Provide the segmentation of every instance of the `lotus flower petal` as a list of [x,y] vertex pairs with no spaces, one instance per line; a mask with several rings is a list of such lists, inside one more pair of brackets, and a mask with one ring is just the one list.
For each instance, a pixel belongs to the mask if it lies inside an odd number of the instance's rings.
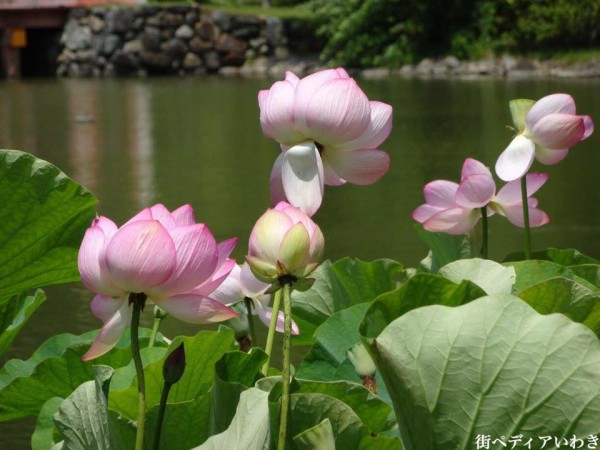
[[114,284],[128,292],[144,292],[165,282],[171,275],[176,266],[176,251],[174,243],[166,229],[157,221],[149,221],[139,220],[125,225],[116,232],[106,249],[105,257],[107,269]]
[[[105,232],[99,224],[101,219],[96,219],[92,227],[87,229],[78,254],[78,265],[82,280],[85,286],[95,292],[111,296],[116,296],[124,294],[124,290],[112,284],[106,275],[101,264],[103,253],[107,239]],[[109,231],[106,221],[110,221],[106,218],[104,227]]]
[[530,168],[534,158],[535,150],[535,145],[531,140],[521,135],[517,135],[497,160],[495,169],[498,176],[505,181],[511,181],[522,177]]
[[354,184],[363,185],[367,185],[372,184],[379,180],[389,169],[390,163],[390,158],[387,153],[376,149],[363,149],[340,151],[333,151],[327,148],[323,153],[324,158],[338,175],[343,179]]
[[562,114],[550,114],[538,120],[529,132],[534,141],[543,147],[554,149],[564,149],[569,148],[582,140],[586,131],[584,121],[581,116]]
[[539,99],[529,110],[526,117],[526,129],[531,130],[534,126],[534,125],[544,117],[551,114],[560,114],[575,115],[576,111],[575,103],[572,97],[567,94],[557,93],[559,94],[552,94]]
[[259,94],[260,118],[261,125],[265,136],[277,140],[278,142],[292,145],[305,139],[302,135],[296,128],[294,122],[294,94],[295,88],[293,84],[287,81],[277,81],[266,94]]
[[347,182],[337,174],[327,159],[322,159],[324,178],[324,184],[332,186],[338,186],[342,185]]
[[211,298],[225,304],[232,304],[244,299],[245,296],[240,281],[239,283],[240,272],[240,268],[238,265],[234,265],[229,275],[210,295]]
[[97,294],[92,301],[91,306],[91,310],[94,316],[105,322],[107,321],[122,307],[123,303],[128,301],[127,297],[121,298],[115,298],[101,294]]
[[269,183],[271,205],[275,205],[280,202],[287,200],[284,189],[283,185],[282,174],[282,169],[284,158],[284,153],[281,153],[276,159],[271,171]]
[[288,230],[293,226],[291,219],[283,212],[274,210],[270,210],[262,215],[256,223],[251,233],[249,241],[249,254],[260,258],[266,261],[270,261],[274,264],[278,260],[280,244]]
[[[523,213],[523,209],[521,205],[511,205],[503,208],[503,211],[507,219],[513,224],[519,227],[523,228],[525,223]],[[529,218],[530,228],[539,227],[548,223],[550,219],[545,212],[536,208],[529,208]]]
[[594,125],[591,117],[587,115],[583,116],[579,116],[583,118],[584,124],[584,130],[585,128],[584,134],[582,140],[587,138],[588,137],[593,133],[594,129]]
[[302,266],[309,253],[310,245],[310,238],[306,229],[302,223],[297,223],[288,230],[281,242],[279,253],[278,261],[285,265],[285,266],[290,272]]
[[429,231],[440,232],[444,232],[450,234],[465,234],[473,228],[479,219],[481,215],[480,211],[462,208],[453,208],[451,209],[443,210],[432,217],[423,224],[424,228]]
[[[508,183],[498,191],[495,201],[503,206],[514,205],[522,205],[521,180],[515,180]],[[527,195],[529,197],[539,190],[548,179],[548,175],[544,173],[531,173],[526,175]]]
[[551,149],[537,145],[536,147],[535,158],[541,163],[547,165],[552,165],[556,164],[564,159],[568,156],[569,149]]
[[426,203],[426,204],[421,205],[414,210],[412,214],[412,219],[420,223],[423,223],[439,212],[440,212],[445,208],[436,207]]
[[320,206],[322,201],[324,185],[323,168],[321,158],[315,146],[312,142],[305,142],[291,148],[284,153],[284,157],[282,165],[282,182],[286,198],[289,203],[299,208],[307,214],[311,216],[317,211]]
[[160,307],[175,318],[186,322],[198,324],[205,324],[218,322],[236,317],[237,313],[220,302],[209,297],[191,294],[180,294],[170,298],[154,302]]
[[131,309],[127,301],[123,301],[121,306],[103,325],[90,348],[82,358],[84,362],[98,357],[110,351],[117,344],[125,329],[131,324]]
[[241,286],[243,292],[246,297],[252,298],[264,293],[268,289],[270,285],[262,282],[255,277],[247,263],[244,263],[239,271],[239,282]]
[[455,200],[458,205],[468,208],[480,208],[486,206],[491,200],[495,193],[495,183],[489,172],[486,174],[478,174],[467,176],[460,184],[456,194]]
[[186,226],[180,226],[172,230],[170,234],[176,249],[177,257],[177,263],[169,279],[157,288],[146,292],[150,296],[155,297],[155,295],[168,296],[188,291],[211,278],[217,266],[218,261],[217,244],[213,236],[205,224],[194,224]]
[[[270,323],[272,315],[272,307],[265,307],[263,308],[257,308],[256,312],[261,321],[267,326],[270,326]],[[276,331],[280,333],[284,332],[285,317],[283,311],[278,312],[276,327]],[[299,328],[296,323],[292,319],[292,335],[299,335],[300,333]]]
[[191,225],[195,223],[193,208],[189,204],[185,204],[172,212],[171,214],[173,218],[178,226]]
[[474,175],[485,175],[492,179],[491,171],[483,164],[479,161],[472,158],[467,158],[463,164],[461,175],[461,181],[465,180],[468,177]]
[[392,129],[392,115],[393,111],[391,105],[376,101],[370,101],[371,111],[371,120],[366,130],[358,138],[340,145],[336,147],[341,150],[372,149],[378,148],[388,137]]
[[444,180],[435,180],[425,185],[423,190],[425,199],[427,203],[433,206],[441,208],[451,208],[456,206],[455,202],[455,198],[459,185],[456,183]]
[[[313,91],[311,96],[304,98],[298,93],[296,97],[295,110],[298,120],[298,126],[301,133],[305,136],[309,136],[325,146],[346,142],[360,137],[368,128],[371,118],[371,110],[369,100],[353,79],[336,79],[324,83],[317,91]],[[304,83],[304,79],[299,82],[298,89]],[[306,127],[302,126],[305,121]]]

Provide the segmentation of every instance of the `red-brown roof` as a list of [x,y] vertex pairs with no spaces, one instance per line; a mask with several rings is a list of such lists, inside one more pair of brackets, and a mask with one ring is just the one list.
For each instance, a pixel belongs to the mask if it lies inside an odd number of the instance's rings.
[[0,0],[0,10],[16,10],[37,9],[60,8],[71,8],[97,6],[115,4],[127,4],[144,3],[139,0]]

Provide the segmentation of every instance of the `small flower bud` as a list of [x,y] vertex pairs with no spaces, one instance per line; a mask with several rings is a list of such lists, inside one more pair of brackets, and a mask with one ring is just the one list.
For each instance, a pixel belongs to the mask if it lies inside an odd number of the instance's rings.
[[362,378],[369,376],[373,376],[376,371],[376,367],[371,357],[367,351],[362,343],[358,343],[351,348],[347,351],[347,356],[350,360],[353,365],[358,376]]
[[182,376],[185,370],[186,365],[184,345],[182,342],[178,347],[169,354],[166,359],[163,366],[163,375],[165,382],[170,384],[174,384],[178,382]]

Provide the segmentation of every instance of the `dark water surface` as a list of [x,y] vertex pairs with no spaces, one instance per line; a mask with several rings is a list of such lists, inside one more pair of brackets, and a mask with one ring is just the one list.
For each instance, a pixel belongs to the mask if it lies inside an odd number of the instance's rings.
[[[195,209],[197,221],[206,222],[219,241],[236,235],[240,240],[234,255],[241,263],[252,225],[268,206],[268,177],[279,150],[276,143],[263,137],[258,119],[257,90],[269,87],[272,81],[210,78],[132,80],[35,80],[0,82],[0,147],[24,150],[53,163],[98,196],[98,212],[121,224],[142,208],[160,201],[172,209],[189,202]],[[426,80],[393,78],[384,80],[358,80],[369,97],[394,105],[394,128],[390,137],[381,147],[392,155],[392,166],[388,174],[374,186],[327,187],[322,208],[314,217],[326,237],[326,256],[332,260],[351,255],[365,260],[391,258],[413,267],[426,255],[426,247],[417,239],[411,218],[412,210],[423,202],[422,187],[426,182],[440,178],[458,180],[464,158],[475,157],[491,167],[512,137],[508,100],[515,98],[537,98],[553,92],[568,92],[575,98],[579,113],[592,115],[600,127],[600,80]],[[600,258],[600,130],[586,141],[576,146],[566,160],[556,166],[544,167],[535,162],[534,170],[548,172],[551,178],[537,195],[541,207],[553,218],[551,223],[533,233],[533,249],[575,247],[592,256]],[[81,333],[100,326],[88,310],[92,294],[80,285],[47,288],[48,299],[22,331],[4,358],[27,358],[49,336],[64,332]],[[490,257],[501,260],[507,253],[522,249],[522,234],[499,216],[491,219]],[[28,448],[34,420],[0,424],[0,448]],[[196,333],[197,327],[167,319],[163,331],[168,336]]]

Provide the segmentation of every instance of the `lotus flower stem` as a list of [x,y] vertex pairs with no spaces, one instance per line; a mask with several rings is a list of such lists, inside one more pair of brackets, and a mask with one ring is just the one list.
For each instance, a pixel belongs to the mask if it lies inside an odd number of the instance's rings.
[[527,260],[531,259],[531,243],[530,232],[529,209],[527,191],[527,184],[526,175],[521,178],[521,190],[522,196],[523,216],[524,221],[525,241],[525,256]]
[[481,253],[481,257],[488,260],[488,225],[487,206],[481,207],[482,223],[482,238]]
[[129,301],[133,306],[131,325],[131,341],[132,355],[136,369],[138,389],[138,409],[137,424],[136,441],[135,450],[143,450],[144,446],[145,403],[145,382],[144,371],[140,353],[138,334],[140,314],[144,307],[146,296],[142,293],[131,293],[129,297]]
[[165,382],[161,395],[160,403],[156,422],[156,426],[153,446],[153,450],[159,450],[162,427],[169,392],[172,386],[172,383]]
[[256,346],[257,344],[256,334],[255,329],[253,318],[252,311],[253,306],[251,298],[246,297],[245,299],[245,303],[247,312],[247,318],[249,330],[251,341],[253,346]]
[[283,292],[284,316],[285,314],[284,329],[283,352],[282,390],[281,412],[278,445],[278,450],[284,450],[286,441],[288,414],[290,395],[290,368],[291,346],[291,325],[292,321],[291,314],[291,285],[288,283],[284,283],[282,288]]
[[276,331],[277,319],[279,312],[281,300],[281,289],[275,292],[272,310],[272,314],[269,328],[265,348],[265,353],[267,354],[268,358],[262,369],[263,374],[267,375],[270,365],[271,356],[275,332]]
[[163,319],[167,316],[166,312],[156,305],[154,307],[154,319],[153,326],[149,342],[147,347],[153,347],[155,343],[159,327]]

